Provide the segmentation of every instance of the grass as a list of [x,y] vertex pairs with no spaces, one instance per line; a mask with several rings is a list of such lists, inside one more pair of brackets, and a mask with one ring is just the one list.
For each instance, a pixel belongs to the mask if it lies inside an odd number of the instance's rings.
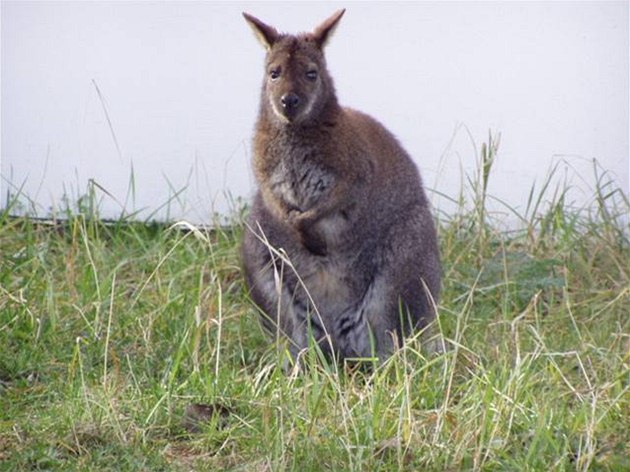
[[492,136],[481,152],[480,175],[470,179],[470,194],[462,192],[458,214],[440,217],[439,226],[444,275],[439,327],[453,348],[441,356],[425,358],[417,340],[411,340],[387,363],[370,372],[323,365],[314,359],[302,374],[283,372],[283,354],[260,332],[255,311],[245,294],[239,267],[238,246],[243,228],[239,217],[232,226],[209,231],[121,221],[105,224],[89,205],[52,224],[0,214],[0,470],[28,470],[314,470],[502,470],[630,470],[630,249],[627,200],[600,171],[591,206],[577,210],[569,205],[567,187],[552,187],[552,176],[536,191],[534,186],[518,232],[495,230],[496,215],[486,210],[487,187],[497,143]]

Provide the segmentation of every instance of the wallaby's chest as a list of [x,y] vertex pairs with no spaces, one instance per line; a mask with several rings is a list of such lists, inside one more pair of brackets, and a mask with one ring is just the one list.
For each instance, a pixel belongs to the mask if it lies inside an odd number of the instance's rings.
[[269,170],[268,182],[272,194],[279,199],[289,208],[304,212],[310,210],[323,195],[329,192],[335,181],[333,173],[312,156],[299,154],[287,156],[277,161],[276,165]]

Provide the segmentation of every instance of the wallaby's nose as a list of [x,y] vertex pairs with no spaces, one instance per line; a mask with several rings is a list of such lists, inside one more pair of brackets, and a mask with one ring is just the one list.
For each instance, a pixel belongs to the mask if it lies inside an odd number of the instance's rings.
[[294,93],[287,93],[281,97],[281,102],[283,107],[288,110],[294,110],[299,104],[300,103],[300,99],[298,95]]

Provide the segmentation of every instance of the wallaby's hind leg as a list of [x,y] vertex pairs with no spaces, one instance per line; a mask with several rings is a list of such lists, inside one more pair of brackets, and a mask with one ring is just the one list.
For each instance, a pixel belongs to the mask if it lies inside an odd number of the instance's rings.
[[260,235],[258,229],[247,227],[245,231],[242,249],[242,257],[246,279],[250,297],[260,309],[260,320],[263,327],[268,333],[278,336],[282,334],[290,336],[292,329],[291,317],[286,315],[290,309],[291,296],[287,291],[282,281],[285,268],[281,259],[273,254],[273,250],[263,241],[264,235]]
[[[316,309],[312,307],[307,292],[291,263],[281,251],[267,239],[260,229],[247,228],[244,236],[243,251],[243,258],[250,297],[260,309],[260,320],[265,331],[278,338],[285,337],[288,341],[288,350],[294,361],[309,346],[311,338],[318,342],[326,355],[332,352],[330,337],[326,336],[326,331]],[[269,226],[267,230],[274,231]],[[253,211],[257,211],[256,205]]]
[[394,351],[402,346],[404,338],[420,330],[425,330],[421,338],[423,350],[429,354],[436,352],[439,344],[430,339],[433,333],[431,324],[435,318],[435,308],[430,294],[422,281],[418,281],[419,288],[406,293],[398,290],[396,285],[388,284],[387,276],[383,276],[381,282],[375,282],[380,288],[369,292],[369,296],[363,300],[362,305],[367,321],[366,326],[370,336],[369,345],[364,341],[358,346],[363,348],[362,357],[378,357],[381,361],[387,359]]
[[[440,289],[440,266],[435,235],[432,225],[427,225],[424,219],[430,220],[430,216],[420,213],[417,217],[399,221],[388,233],[388,243],[381,258],[384,263],[381,269],[379,289],[372,292],[373,302],[365,301],[373,308],[368,310],[370,327],[375,334],[377,345],[377,353],[386,357],[402,344],[404,337],[426,328],[435,320],[437,309],[436,305]],[[421,339],[428,340],[431,336],[430,326]],[[430,343],[423,343],[427,352],[434,351]]]

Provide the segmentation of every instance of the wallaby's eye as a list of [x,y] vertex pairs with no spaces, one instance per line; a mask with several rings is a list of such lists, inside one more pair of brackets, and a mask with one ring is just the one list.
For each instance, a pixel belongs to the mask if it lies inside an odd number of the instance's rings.
[[272,69],[269,74],[269,76],[271,80],[275,80],[279,78],[280,76],[280,69]]
[[306,73],[307,80],[314,81],[317,79],[318,75],[318,71],[316,70],[308,70]]

